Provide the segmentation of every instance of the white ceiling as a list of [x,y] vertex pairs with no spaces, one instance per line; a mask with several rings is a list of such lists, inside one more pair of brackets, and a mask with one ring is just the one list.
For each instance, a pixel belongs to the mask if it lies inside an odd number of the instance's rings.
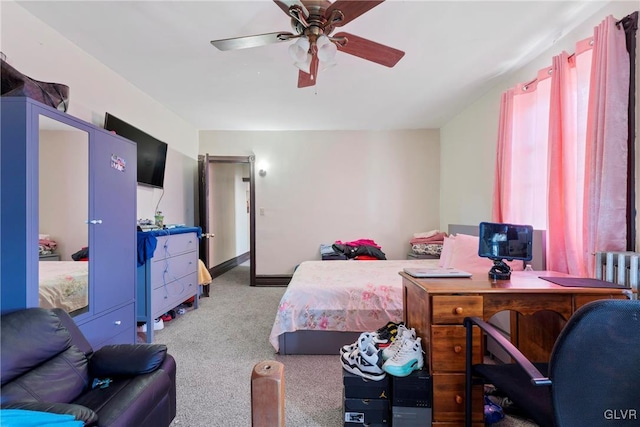
[[298,70],[292,64],[287,51],[289,42],[235,51],[219,51],[210,44],[211,40],[282,31],[291,31],[290,18],[271,0],[237,1],[20,1],[22,6],[137,87],[201,130],[367,130],[437,128],[496,84],[500,76],[522,66],[553,45],[555,41],[604,6],[607,2],[581,1],[419,1],[388,0],[338,29],[405,51],[405,57],[392,69],[338,51],[336,67],[319,72],[316,87],[297,89]]

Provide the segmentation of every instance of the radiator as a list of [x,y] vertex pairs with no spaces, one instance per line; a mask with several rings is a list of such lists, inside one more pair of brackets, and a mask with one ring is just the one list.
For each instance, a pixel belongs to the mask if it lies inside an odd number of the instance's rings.
[[623,285],[633,289],[637,292],[633,295],[637,296],[639,276],[640,272],[639,263],[640,253],[636,252],[597,252],[596,257],[595,278]]

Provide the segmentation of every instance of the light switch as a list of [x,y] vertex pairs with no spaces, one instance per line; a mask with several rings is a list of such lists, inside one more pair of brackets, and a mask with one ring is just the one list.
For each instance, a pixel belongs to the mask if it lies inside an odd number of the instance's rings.
[[265,214],[265,209],[264,207],[260,207],[259,212],[260,210],[260,216],[264,216]]

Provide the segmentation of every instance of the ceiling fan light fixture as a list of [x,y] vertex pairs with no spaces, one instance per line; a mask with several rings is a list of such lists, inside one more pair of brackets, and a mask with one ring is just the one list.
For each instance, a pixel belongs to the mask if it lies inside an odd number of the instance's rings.
[[308,53],[307,52],[305,59],[302,61],[297,61],[293,64],[302,71],[310,75],[311,69],[312,55]]
[[326,63],[329,67],[335,65],[335,56],[337,52],[337,47],[326,35],[322,35],[318,37],[316,43],[318,59],[321,62]]
[[291,58],[295,63],[304,62],[307,60],[307,56],[310,48],[310,43],[308,38],[302,35],[296,42],[289,46],[289,54]]

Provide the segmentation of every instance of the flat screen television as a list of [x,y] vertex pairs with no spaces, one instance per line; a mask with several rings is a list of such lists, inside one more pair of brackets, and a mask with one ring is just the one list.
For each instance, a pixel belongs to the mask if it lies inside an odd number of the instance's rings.
[[167,150],[167,144],[142,131],[107,112],[105,116],[104,128],[136,143],[137,145],[137,182],[140,184],[159,188],[163,188]]
[[520,225],[501,223],[497,223],[481,222],[479,228],[479,247],[478,256],[497,260],[519,260],[530,261],[532,258],[533,244],[533,227],[529,225]]

